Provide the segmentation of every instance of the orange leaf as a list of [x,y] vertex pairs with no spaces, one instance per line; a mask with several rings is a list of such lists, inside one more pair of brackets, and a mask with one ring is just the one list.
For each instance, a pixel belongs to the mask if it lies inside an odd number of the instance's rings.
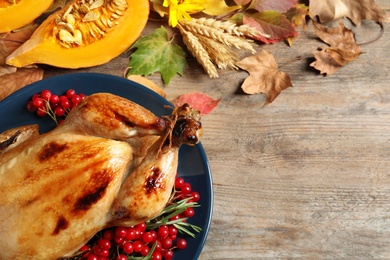
[[9,95],[18,90],[26,86],[43,78],[43,70],[38,68],[22,68],[13,73],[7,74],[0,76],[0,101]]
[[268,102],[270,103],[285,89],[292,86],[291,80],[289,75],[279,70],[276,62],[274,56],[265,50],[262,50],[260,53],[253,56],[250,56],[236,63],[236,65],[250,73],[250,76],[245,79],[242,86],[243,91],[248,94],[253,94],[262,93],[266,94]]
[[178,107],[186,103],[187,103],[193,108],[200,111],[201,115],[205,115],[208,114],[217,106],[221,99],[219,99],[215,100],[208,96],[208,95],[197,92],[193,92],[191,93],[183,94],[171,102],[176,106],[174,107]]
[[315,61],[309,65],[320,71],[321,74],[331,75],[341,67],[354,60],[359,57],[362,52],[359,45],[357,45],[354,36],[353,32],[349,29],[345,27],[343,23],[339,20],[339,26],[335,28],[328,28],[319,24],[314,22],[315,29],[316,31],[316,35],[321,38],[324,42],[330,45],[330,47],[322,48],[318,51],[314,52],[314,54],[316,61]]

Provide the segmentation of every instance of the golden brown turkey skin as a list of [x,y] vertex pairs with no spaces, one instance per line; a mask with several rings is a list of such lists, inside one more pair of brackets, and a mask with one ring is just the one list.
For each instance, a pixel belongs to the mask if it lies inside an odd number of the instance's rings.
[[30,258],[53,259],[75,250],[106,224],[108,211],[121,185],[129,163],[132,158],[132,148],[126,143],[102,138],[64,133],[55,135],[49,134],[43,136],[24,148],[16,157],[7,154],[1,158],[0,175],[0,233],[3,238],[1,244],[1,259],[23,259]]
[[0,259],[54,259],[70,255],[78,249],[100,230],[113,225],[132,225],[154,217],[165,207],[171,193],[177,169],[179,148],[182,143],[193,145],[197,143],[202,130],[197,113],[187,106],[179,109],[174,109],[171,117],[160,118],[144,108],[128,100],[109,94],[102,93],[91,95],[72,111],[64,122],[50,133],[31,137],[0,154],[0,237]]

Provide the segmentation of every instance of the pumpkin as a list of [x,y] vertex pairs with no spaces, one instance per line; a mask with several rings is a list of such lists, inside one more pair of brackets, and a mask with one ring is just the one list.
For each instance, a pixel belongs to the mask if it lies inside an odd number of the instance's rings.
[[97,0],[93,1],[77,0],[72,0],[65,7],[49,16],[36,30],[29,40],[28,40],[6,58],[6,63],[18,67],[22,67],[34,64],[48,64],[56,67],[69,68],[77,68],[90,67],[103,64],[118,56],[129,48],[140,35],[144,28],[148,19],[149,13],[149,0]]
[[49,8],[53,1],[54,0],[0,0],[0,33],[9,32],[15,29],[20,28],[34,21],[38,17],[45,11]]

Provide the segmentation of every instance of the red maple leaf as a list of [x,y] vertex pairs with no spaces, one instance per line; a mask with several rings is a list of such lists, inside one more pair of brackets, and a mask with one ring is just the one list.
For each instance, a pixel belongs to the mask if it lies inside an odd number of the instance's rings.
[[265,43],[273,43],[278,42],[285,39],[298,36],[298,34],[291,22],[286,18],[286,16],[277,11],[265,11],[253,13],[245,12],[243,18],[243,23],[255,28],[264,34],[270,37],[266,37],[259,35],[252,38],[261,41]]

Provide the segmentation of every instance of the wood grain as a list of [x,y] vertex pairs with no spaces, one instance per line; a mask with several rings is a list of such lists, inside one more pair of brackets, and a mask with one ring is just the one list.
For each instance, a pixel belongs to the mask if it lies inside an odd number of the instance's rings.
[[[218,107],[210,114],[202,118],[205,131],[202,143],[208,155],[213,175],[215,201],[212,226],[200,259],[390,259],[390,34],[390,24],[385,24],[384,34],[379,40],[361,46],[364,54],[329,77],[323,76],[309,66],[313,59],[313,51],[324,44],[316,39],[312,26],[301,32],[291,48],[282,43],[272,45],[256,46],[257,50],[266,49],[274,55],[281,69],[292,77],[293,87],[287,89],[271,104],[265,105],[264,95],[243,95],[239,87],[248,74],[243,71],[221,71],[219,79],[209,79],[193,58],[189,59],[190,66],[185,70],[183,77],[175,76],[169,86],[163,86],[159,73],[148,77],[164,88],[169,101],[181,94],[193,91],[206,93],[215,98],[222,98]],[[122,76],[128,60],[126,54],[105,65],[77,72],[92,71]],[[363,43],[375,39],[380,32],[380,26],[366,20],[359,28],[355,28],[358,42]],[[46,77],[75,71],[46,68]],[[389,12],[390,4],[388,0],[376,1]],[[144,34],[161,25],[150,22]]]

